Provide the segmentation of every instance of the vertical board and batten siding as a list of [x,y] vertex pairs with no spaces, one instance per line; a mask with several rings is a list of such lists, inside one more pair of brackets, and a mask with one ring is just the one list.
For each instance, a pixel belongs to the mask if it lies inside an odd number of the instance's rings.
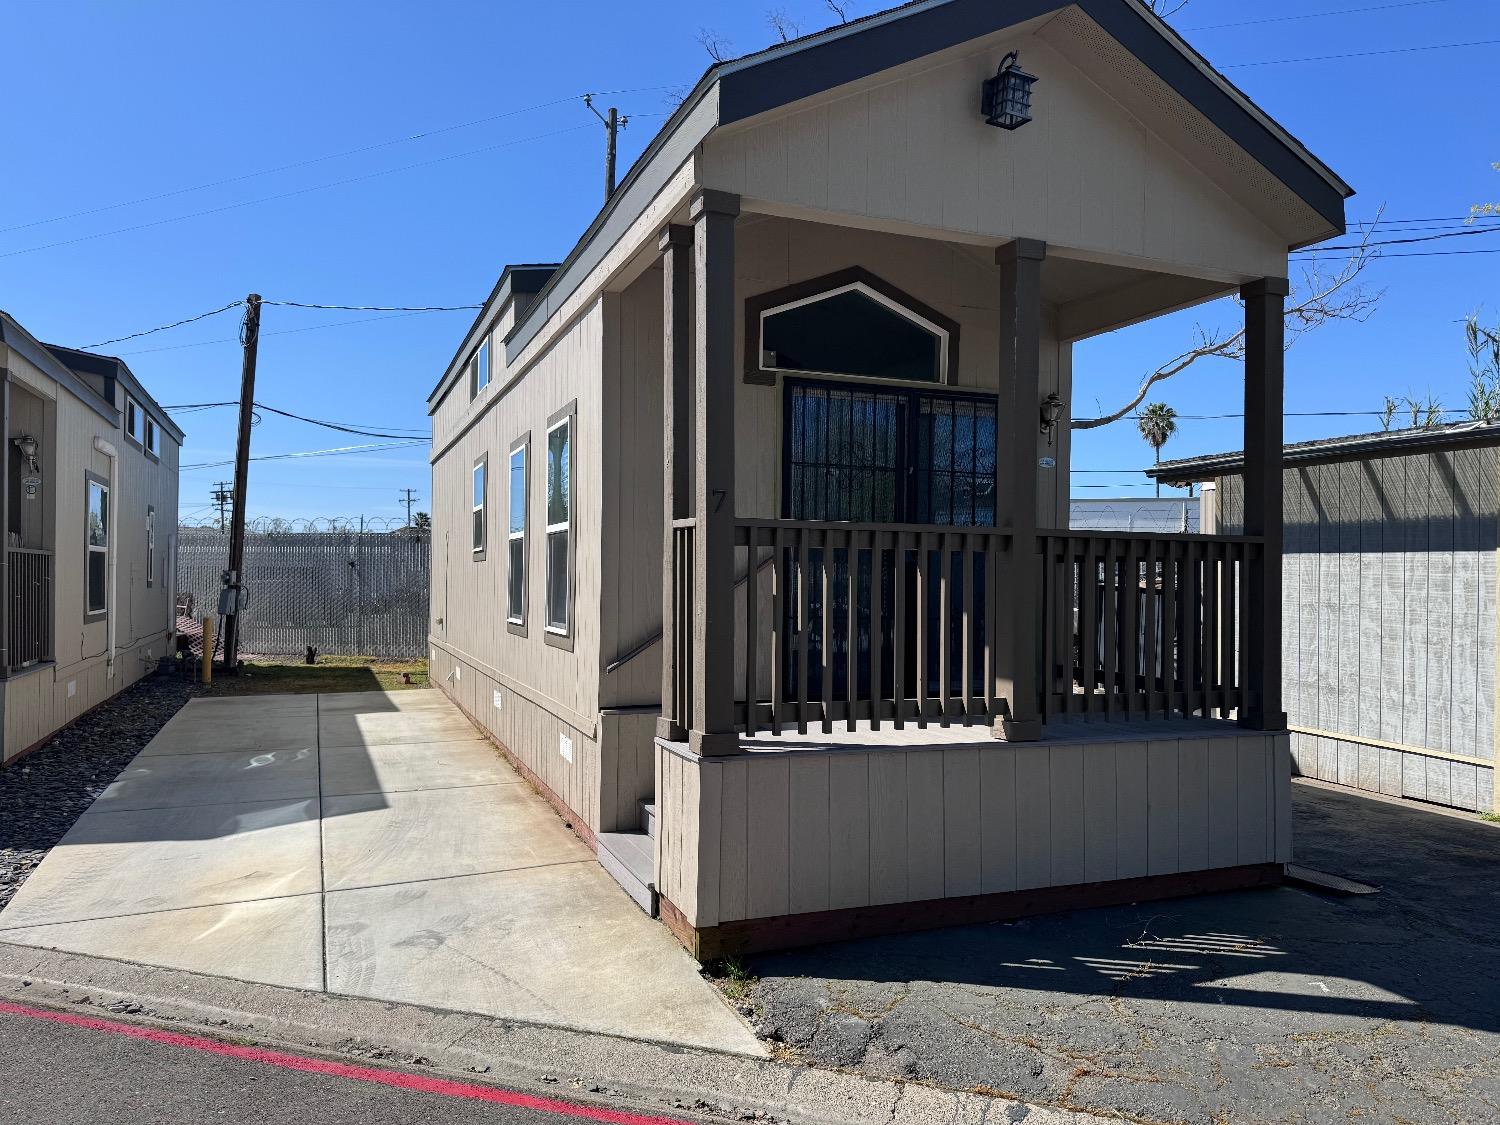
[[[861,267],[957,323],[959,327],[958,365],[940,390],[999,390],[1000,273],[988,251],[933,240],[773,217],[742,216],[736,233],[736,372],[745,370],[745,300],[851,267]],[[742,517],[782,518],[783,385],[748,384],[737,378],[735,407],[737,514]],[[1038,455],[1053,457],[1056,467],[1039,472],[1038,519],[1043,527],[1067,527],[1069,446],[1066,423],[1051,448],[1039,434]],[[1040,393],[1055,391],[1068,403],[1071,395],[1071,346],[1058,342],[1051,309],[1044,310]],[[849,385],[868,388],[880,384],[854,378]]]
[[[502,347],[492,346],[494,373],[489,387],[470,403],[466,377],[443,398],[434,414],[433,515],[432,679],[569,805],[592,831],[599,831],[599,720],[602,479],[602,382],[605,311],[601,300],[570,326],[518,380],[505,373]],[[544,626],[545,568],[546,433],[549,418],[574,400],[572,537],[574,552],[573,644],[571,650],[547,643]],[[508,456],[514,441],[529,432],[526,636],[507,629]],[[488,455],[486,550],[478,560],[471,551],[472,469],[477,458]],[[573,762],[563,758],[558,739],[566,733],[573,741]]]
[[694,760],[659,745],[656,758],[659,807],[658,888],[696,927],[810,912],[1071,885],[1291,860],[1290,761],[1286,735],[1233,734],[1131,741],[798,752]]
[[[1297,768],[1303,775],[1363,789],[1477,811],[1493,808],[1496,710],[1497,561],[1500,557],[1500,462],[1495,448],[1468,448],[1293,466],[1284,475],[1285,523],[1284,692]],[[1244,514],[1241,477],[1219,479],[1216,493],[1225,530],[1238,531]]]
[[[139,445],[127,439],[118,421],[113,425],[12,350],[0,365],[10,368],[14,396],[30,395],[39,401],[45,422],[42,431],[43,544],[53,550],[52,636],[54,661],[16,673],[4,683],[4,757],[14,756],[147,674],[167,651],[168,635],[174,624],[169,598],[172,563],[169,551],[178,507],[178,446],[165,431],[160,432],[158,460],[150,459]],[[109,479],[110,459],[93,447],[96,436],[113,444],[119,456],[118,479],[112,499],[111,545],[117,568],[116,588],[110,591],[110,613],[115,619],[115,668],[110,675],[107,619],[85,620],[87,556],[85,542],[86,470]],[[146,514],[149,505],[157,512],[155,567],[147,587]]]
[[[881,77],[712,134],[703,148],[702,183],[767,204],[854,217],[865,223],[952,231],[958,239],[992,245],[1015,236],[1090,252],[1134,257],[1164,270],[1250,277],[1284,274],[1288,240],[1250,210],[1253,205],[1274,222],[1278,198],[1284,214],[1301,205],[1224,139],[1202,143],[1218,131],[1176,121],[1164,100],[1151,108],[1149,125],[1117,100],[1139,92],[1140,65],[1112,75],[1107,68],[1087,73],[1061,53],[1091,51],[1071,32],[1060,33],[1058,44],[1013,30],[888,72]],[[1006,134],[987,126],[976,110],[980,87],[1009,49],[1018,49],[1027,69],[1035,72],[1046,109],[1024,128]],[[1203,169],[1211,164],[1245,197],[1237,203]],[[1191,161],[1178,147],[1193,149]]]

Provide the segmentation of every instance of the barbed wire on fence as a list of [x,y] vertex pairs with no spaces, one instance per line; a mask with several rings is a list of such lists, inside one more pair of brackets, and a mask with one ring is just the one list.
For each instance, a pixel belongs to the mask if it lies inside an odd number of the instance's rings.
[[[414,524],[409,526],[403,517],[356,517],[314,517],[291,519],[276,517],[260,517],[247,521],[246,532],[257,534],[353,533],[365,532],[376,534],[402,532],[425,536],[426,529]],[[217,516],[180,517],[178,527],[183,530],[209,530],[223,533],[227,538],[228,524],[222,524]]]

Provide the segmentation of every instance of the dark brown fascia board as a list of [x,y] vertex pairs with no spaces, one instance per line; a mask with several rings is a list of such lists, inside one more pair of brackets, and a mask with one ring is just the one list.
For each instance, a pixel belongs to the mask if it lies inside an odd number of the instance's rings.
[[71,366],[75,359],[79,362],[87,364],[93,361],[99,372],[123,384],[128,394],[137,402],[148,409],[158,423],[158,427],[172,437],[176,444],[181,446],[185,436],[183,431],[145,388],[124,361],[119,358],[53,344],[44,344],[65,366]]
[[[1362,435],[1286,446],[1282,453],[1283,466],[1290,466],[1351,461],[1421,452],[1433,452],[1476,447],[1500,447],[1500,424],[1477,424],[1433,431],[1416,430]],[[1184,484],[1239,473],[1243,470],[1244,454],[1238,451],[1164,463],[1145,469],[1146,475],[1165,484]]]
[[559,267],[558,263],[506,264],[491,293],[482,305],[441,378],[428,396],[429,414],[436,407],[458,376],[475,344],[476,337],[482,334],[482,328],[502,313],[507,302],[519,295],[535,295]]
[[[1021,0],[1002,6],[991,0],[922,0],[710,68],[636,161],[620,185],[504,342],[510,364],[636,219],[686,157],[717,126],[734,123],[1069,6],[1058,0]],[[1147,15],[1134,0],[1074,0],[1081,10],[1329,222],[1334,237],[1345,231],[1344,200],[1354,191],[1224,78],[1200,69],[1202,58],[1164,23]],[[705,112],[707,93],[717,84],[718,101]]]
[[0,339],[60,385],[67,389],[97,415],[115,425],[119,423],[120,411],[60,360],[48,347],[37,340],[9,314],[0,309]]

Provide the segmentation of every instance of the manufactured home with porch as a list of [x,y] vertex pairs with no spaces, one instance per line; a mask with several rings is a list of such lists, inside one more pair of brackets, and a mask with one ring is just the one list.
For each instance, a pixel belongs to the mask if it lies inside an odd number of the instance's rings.
[[[1290,856],[1289,753],[1280,699],[1282,314],[1289,250],[1342,233],[1348,187],[1135,0],[924,0],[709,69],[560,265],[508,266],[433,392],[433,677],[551,798],[612,874],[699,955],[1274,881]],[[1244,527],[1232,537],[1068,529],[1072,342],[1236,292],[1246,301],[1246,493]]]
[[42,343],[0,310],[0,407],[6,448],[0,466],[6,537],[0,568],[0,709],[3,713],[0,762],[9,761],[50,738],[53,733],[153,670],[167,650],[174,627],[173,588],[179,452],[183,434],[120,359]]

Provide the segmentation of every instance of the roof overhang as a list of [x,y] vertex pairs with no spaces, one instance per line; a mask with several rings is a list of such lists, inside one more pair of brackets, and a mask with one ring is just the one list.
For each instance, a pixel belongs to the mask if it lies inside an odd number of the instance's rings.
[[180,446],[184,438],[184,433],[144,387],[122,359],[47,343],[44,347],[66,367],[76,371],[98,374],[123,384],[131,398],[148,408],[165,432]]
[[[642,214],[671,176],[714,129],[755,117],[1075,5],[1338,232],[1344,231],[1344,202],[1353,189],[1210,65],[1164,22],[1134,0],[917,0],[911,3],[710,67],[661,129],[506,338],[507,361],[513,363],[555,311],[580,287],[612,243]],[[459,352],[464,355],[481,327],[492,322],[501,306],[493,293]],[[457,356],[428,400],[433,404],[454,374]]]
[[481,308],[442,377],[434,387],[427,400],[430,410],[445,395],[459,376],[471,353],[492,320],[502,312],[506,305],[518,297],[531,297],[540,291],[559,267],[556,263],[546,264],[513,264],[505,266],[499,279]]

